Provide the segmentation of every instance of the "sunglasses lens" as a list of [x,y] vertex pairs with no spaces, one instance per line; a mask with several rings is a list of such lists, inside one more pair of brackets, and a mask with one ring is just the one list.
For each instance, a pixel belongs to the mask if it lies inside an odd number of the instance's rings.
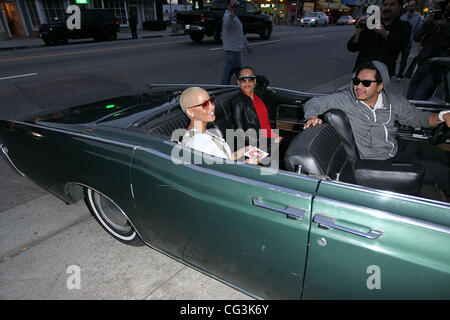
[[215,97],[213,96],[211,97],[210,98],[210,99],[201,104],[202,108],[205,110],[207,110],[210,104],[215,104]]
[[239,77],[239,81],[242,82],[244,82],[248,81],[252,82],[256,80],[256,77],[254,76],[241,76],[243,77]]
[[376,82],[377,81],[365,80],[361,80],[358,78],[354,78],[352,79],[353,85],[358,86],[361,82],[364,87],[370,87],[372,83],[372,82]]

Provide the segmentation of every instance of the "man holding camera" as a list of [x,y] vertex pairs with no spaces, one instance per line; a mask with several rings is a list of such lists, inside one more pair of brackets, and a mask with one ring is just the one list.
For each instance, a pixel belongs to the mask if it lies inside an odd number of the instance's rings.
[[347,44],[347,49],[352,52],[359,52],[353,72],[358,65],[364,62],[375,60],[380,61],[387,65],[391,77],[395,75],[396,61],[399,53],[407,47],[409,43],[411,31],[411,25],[404,21],[400,20],[400,16],[403,0],[384,0],[381,9],[381,21],[379,30],[371,27],[373,26],[368,26],[365,19],[359,21],[356,25],[357,30]]
[[417,31],[414,36],[414,41],[422,43],[422,49],[417,58],[417,69],[412,78],[408,90],[407,99],[426,100],[431,97],[435,89],[442,80],[437,66],[430,63],[427,60],[434,57],[442,57],[449,56],[450,52],[450,25],[449,21],[450,15],[450,5],[448,0],[439,3],[438,9],[431,13],[427,19]]
[[244,52],[245,48],[250,54],[252,51],[248,44],[248,42],[243,32],[243,26],[236,14],[239,4],[238,0],[229,0],[229,4],[223,17],[222,30],[222,36],[223,46],[226,56],[226,62],[221,84],[225,85],[229,85],[233,72],[238,78],[238,73],[244,65]]

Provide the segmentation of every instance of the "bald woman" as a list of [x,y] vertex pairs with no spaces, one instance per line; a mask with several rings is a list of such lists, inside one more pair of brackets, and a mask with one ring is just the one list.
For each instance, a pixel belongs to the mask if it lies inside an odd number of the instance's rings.
[[[232,153],[230,148],[224,139],[214,134],[206,129],[208,123],[215,121],[215,107],[214,96],[210,97],[207,91],[199,87],[191,87],[184,90],[180,98],[180,104],[183,111],[190,119],[190,123],[188,127],[188,131],[183,136],[182,144],[186,146],[214,156],[231,160],[236,160],[242,157],[245,152],[254,147],[246,147]],[[247,163],[258,164],[260,159],[258,158],[245,159]]]

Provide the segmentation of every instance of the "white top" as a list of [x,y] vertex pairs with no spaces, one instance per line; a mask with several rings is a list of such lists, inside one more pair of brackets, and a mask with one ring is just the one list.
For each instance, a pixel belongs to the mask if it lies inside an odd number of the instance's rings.
[[183,137],[182,142],[183,145],[208,154],[218,157],[227,159],[231,159],[231,150],[230,148],[224,139],[214,134],[207,130],[204,132],[198,129],[194,128],[186,132]]

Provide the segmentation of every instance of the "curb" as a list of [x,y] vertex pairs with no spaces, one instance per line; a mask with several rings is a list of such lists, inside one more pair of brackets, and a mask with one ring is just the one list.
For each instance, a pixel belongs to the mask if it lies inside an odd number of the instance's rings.
[[[180,36],[187,35],[183,33],[176,33],[174,34],[170,34],[166,35],[162,34],[152,35],[143,36],[137,39],[132,39],[131,37],[127,38],[119,38],[115,41],[132,40],[144,39],[157,38],[178,36]],[[19,46],[5,47],[0,47],[0,51],[13,50],[17,50],[30,48],[34,48],[47,47],[44,43],[43,44],[23,45]]]

